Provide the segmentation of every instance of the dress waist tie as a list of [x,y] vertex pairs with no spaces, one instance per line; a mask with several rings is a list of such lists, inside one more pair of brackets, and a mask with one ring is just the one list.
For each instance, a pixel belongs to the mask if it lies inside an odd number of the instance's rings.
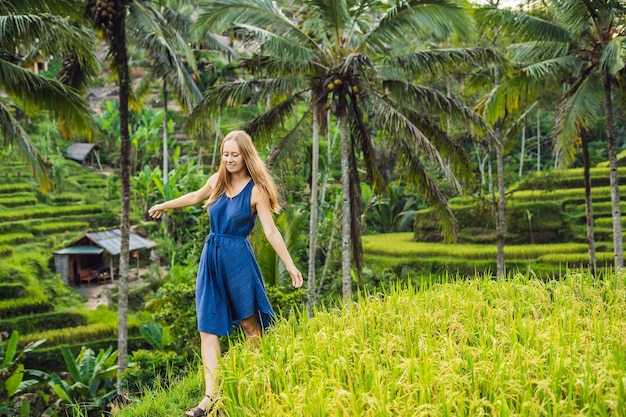
[[[210,310],[214,313],[217,313],[217,308],[216,304],[214,286],[216,285],[221,294],[223,299],[227,300],[226,294],[223,285],[223,281],[219,275],[218,258],[218,249],[223,239],[247,239],[247,236],[236,235],[232,235],[210,232],[205,239],[208,251],[207,256],[212,256],[214,262],[209,262],[209,268],[207,268],[207,283],[210,287],[208,293],[210,294],[209,305]],[[232,316],[230,310],[230,306],[226,305],[229,311],[229,316]]]

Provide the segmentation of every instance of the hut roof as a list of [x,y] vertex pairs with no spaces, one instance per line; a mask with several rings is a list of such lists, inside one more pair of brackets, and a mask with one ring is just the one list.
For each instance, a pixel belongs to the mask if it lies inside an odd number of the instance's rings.
[[90,143],[74,143],[66,150],[66,154],[67,158],[80,162],[84,162],[88,155],[97,145]]
[[[87,240],[92,242],[96,245],[112,255],[119,255],[121,244],[121,231],[119,228],[95,232],[87,232],[68,247],[59,251],[55,252],[55,254],[81,253],[86,254],[84,251],[86,246]],[[130,233],[129,246],[129,251],[133,251],[139,249],[149,249],[157,245],[155,243],[134,233]]]

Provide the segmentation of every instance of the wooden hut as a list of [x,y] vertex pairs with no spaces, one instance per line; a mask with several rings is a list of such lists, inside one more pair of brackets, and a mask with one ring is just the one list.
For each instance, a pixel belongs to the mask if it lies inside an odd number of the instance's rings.
[[[60,273],[65,283],[70,286],[79,286],[83,284],[93,284],[110,281],[118,278],[118,268],[121,243],[121,232],[119,228],[96,232],[87,232],[65,248],[54,252],[55,270]],[[136,258],[138,271],[139,268],[139,251],[148,250],[154,247],[155,243],[134,233],[130,233],[129,250],[132,257]]]

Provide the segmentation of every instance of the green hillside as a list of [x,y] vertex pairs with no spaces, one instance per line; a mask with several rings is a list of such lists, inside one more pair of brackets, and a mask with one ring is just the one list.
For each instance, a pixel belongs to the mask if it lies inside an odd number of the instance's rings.
[[[39,191],[26,166],[19,162],[3,162],[0,178],[0,332],[10,333],[16,329],[20,334],[20,347],[40,339],[47,339],[42,346],[27,356],[25,363],[26,367],[47,371],[66,370],[60,350],[61,346],[68,346],[76,354],[84,345],[95,350],[117,345],[117,314],[105,308],[97,311],[89,311],[83,308],[84,299],[80,294],[80,288],[70,288],[64,284],[59,274],[55,273],[52,258],[54,251],[61,249],[88,230],[96,230],[119,226],[119,199],[112,194],[107,176],[70,161],[63,161],[62,168],[64,175],[61,187],[44,194]],[[138,335],[138,320],[131,318],[129,322],[130,348],[142,345],[142,339]]]
[[[505,261],[508,269],[525,271],[530,267],[536,274],[557,275],[567,268],[587,267],[588,263],[587,255],[583,172],[581,168],[572,170],[533,174],[513,186],[507,191],[507,232],[505,248]],[[415,217],[414,233],[410,234],[364,236],[365,259],[378,270],[387,268],[396,272],[409,271],[419,275],[441,274],[464,275],[496,271],[495,227],[493,198],[480,197],[458,197],[450,200],[449,204],[459,224],[458,242],[452,245],[441,243],[442,239],[437,223],[429,209],[418,211]],[[612,225],[608,168],[593,168],[591,172],[595,238],[598,269],[613,265]],[[626,179],[626,168],[620,168],[619,176]],[[626,186],[622,186],[619,191],[626,195]],[[626,201],[622,206],[622,213],[626,208]]]

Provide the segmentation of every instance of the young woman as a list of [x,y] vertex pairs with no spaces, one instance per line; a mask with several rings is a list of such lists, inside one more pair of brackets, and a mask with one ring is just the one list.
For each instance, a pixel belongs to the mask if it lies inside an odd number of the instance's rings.
[[272,214],[280,210],[276,188],[271,177],[247,133],[242,131],[233,131],[226,136],[221,145],[221,162],[217,173],[213,174],[202,188],[173,200],[152,206],[148,212],[151,217],[159,219],[167,210],[194,205],[206,200],[210,221],[210,232],[205,241],[198,270],[196,285],[196,308],[201,341],[201,355],[204,367],[205,383],[205,396],[198,405],[186,412],[187,416],[202,416],[215,402],[215,373],[218,359],[221,354],[218,336],[231,334],[233,324],[240,324],[248,341],[254,342],[272,322],[274,314],[266,293],[260,270],[247,237],[251,231],[258,216],[266,237],[286,267],[292,279],[293,287],[300,288],[303,282],[302,274],[296,267],[274,222]]

